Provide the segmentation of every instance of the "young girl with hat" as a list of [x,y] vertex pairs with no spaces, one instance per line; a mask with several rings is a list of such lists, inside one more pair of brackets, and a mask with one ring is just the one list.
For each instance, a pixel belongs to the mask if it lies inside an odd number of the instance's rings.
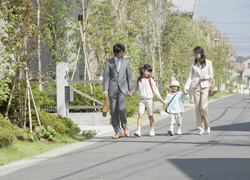
[[187,100],[188,99],[188,95],[186,95],[182,92],[179,92],[179,88],[180,86],[178,81],[174,80],[175,81],[172,81],[170,85],[171,90],[172,91],[168,93],[165,99],[165,104],[169,104],[168,105],[166,109],[166,112],[169,113],[170,117],[170,129],[168,130],[168,134],[171,136],[175,135],[174,134],[174,125],[176,122],[178,127],[177,131],[177,134],[180,135],[182,134],[181,128],[182,120],[182,112],[184,112],[183,101]]

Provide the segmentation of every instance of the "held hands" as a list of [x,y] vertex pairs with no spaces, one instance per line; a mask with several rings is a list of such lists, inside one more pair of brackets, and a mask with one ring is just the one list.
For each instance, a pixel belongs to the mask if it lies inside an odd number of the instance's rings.
[[108,91],[104,91],[105,98],[106,97],[108,96]]
[[184,89],[184,94],[187,95],[188,94],[188,90]]
[[128,96],[131,97],[133,94],[133,92],[128,92]]
[[160,98],[160,102],[164,104],[166,103],[161,99]]

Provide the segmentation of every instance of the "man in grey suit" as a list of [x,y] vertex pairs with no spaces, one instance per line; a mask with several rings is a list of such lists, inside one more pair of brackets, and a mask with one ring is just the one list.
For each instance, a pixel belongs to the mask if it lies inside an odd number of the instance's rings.
[[104,77],[104,91],[105,97],[109,96],[110,105],[111,109],[111,120],[113,128],[116,134],[116,135],[111,138],[116,139],[123,137],[122,136],[122,132],[119,121],[119,118],[118,113],[120,116],[121,125],[124,130],[124,132],[125,136],[129,137],[130,133],[127,127],[127,118],[126,103],[126,99],[129,94],[130,98],[132,95],[132,84],[130,64],[128,60],[124,59],[125,52],[125,48],[123,44],[119,43],[118,43],[113,46],[114,57],[110,59],[106,62]]

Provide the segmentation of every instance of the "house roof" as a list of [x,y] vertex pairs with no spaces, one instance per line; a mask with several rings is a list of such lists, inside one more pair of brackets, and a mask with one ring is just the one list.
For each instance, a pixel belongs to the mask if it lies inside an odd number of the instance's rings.
[[174,5],[175,6],[171,8],[171,11],[174,13],[191,14],[194,14],[196,5],[197,5],[198,1],[199,0],[170,0]]
[[241,72],[245,70],[245,65],[241,63],[237,63],[235,64],[235,68],[237,71],[241,71]]
[[250,56],[246,58],[241,61],[241,63],[245,61],[250,60]]

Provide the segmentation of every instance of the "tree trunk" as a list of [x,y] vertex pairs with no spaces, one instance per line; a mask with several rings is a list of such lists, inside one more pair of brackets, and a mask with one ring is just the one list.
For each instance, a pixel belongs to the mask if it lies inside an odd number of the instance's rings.
[[10,96],[7,107],[5,115],[5,119],[8,120],[9,120],[8,115],[9,110],[13,96],[16,83],[18,73],[16,71],[16,73],[13,84]]
[[32,90],[28,79],[29,87],[29,89],[32,100],[33,104],[36,114],[39,126],[41,126],[41,124],[38,112],[36,106],[33,95]]
[[32,121],[31,112],[30,99],[29,89],[27,86],[28,95],[27,93],[28,97],[28,104],[29,118],[29,129],[32,134]]
[[81,46],[81,40],[79,46],[79,47],[76,59],[75,64],[71,78],[71,82],[72,81],[74,76],[77,65],[78,60],[80,52]]
[[38,36],[38,47],[37,51],[38,50],[37,54],[38,56],[38,79],[39,87],[39,91],[42,91],[42,80],[41,65],[41,57],[40,53],[41,49],[40,40],[40,4],[39,0],[37,0],[37,20]]
[[21,87],[21,82],[20,84],[21,76],[21,72],[19,68],[18,69],[18,91],[19,105],[19,111],[20,123],[20,127],[23,128],[23,113],[22,109],[23,103],[23,97],[21,91],[22,90]]
[[28,92],[28,88],[26,88],[25,100],[24,107],[24,122],[23,126],[24,130],[28,129],[26,127],[26,119],[27,105]]
[[159,54],[158,53],[159,57],[160,68],[159,66],[160,70],[160,77],[162,77],[162,68],[161,55],[161,45],[160,38],[161,40],[160,33],[160,29],[158,29],[158,52]]

